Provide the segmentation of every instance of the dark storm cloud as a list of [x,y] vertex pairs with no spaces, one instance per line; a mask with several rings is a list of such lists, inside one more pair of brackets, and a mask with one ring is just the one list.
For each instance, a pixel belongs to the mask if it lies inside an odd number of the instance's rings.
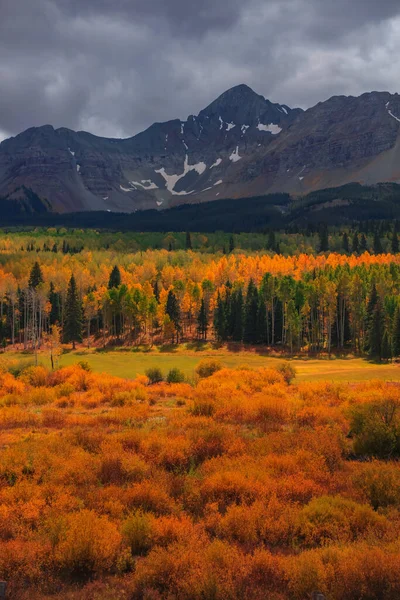
[[331,3],[324,0],[205,0],[194,3],[177,0],[0,0],[0,139],[33,125],[50,124],[88,130],[100,135],[129,136],[148,126],[154,121],[185,117],[190,113],[196,113],[227,88],[242,82],[274,101],[307,107],[334,94],[356,94],[373,89],[395,91],[400,72],[397,59],[400,49],[400,8],[398,0],[337,0]]

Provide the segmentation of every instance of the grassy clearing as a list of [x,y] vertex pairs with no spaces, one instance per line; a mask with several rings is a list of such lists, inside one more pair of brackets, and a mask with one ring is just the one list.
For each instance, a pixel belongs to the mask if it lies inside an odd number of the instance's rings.
[[[81,351],[69,352],[63,355],[60,360],[60,366],[68,366],[83,360],[88,362],[94,372],[105,372],[122,378],[134,378],[139,374],[143,374],[148,368],[159,367],[165,375],[171,368],[178,367],[189,377],[193,376],[195,368],[199,361],[206,358],[217,358],[225,367],[234,368],[244,365],[255,368],[262,367],[273,367],[283,360],[282,358],[263,355],[247,351],[233,352],[226,349],[216,350],[207,349],[200,351],[180,347],[174,351],[155,349],[150,352],[116,351],[99,352],[93,351]],[[318,381],[323,380],[348,382],[375,379],[391,381],[400,381],[400,364],[376,364],[361,358],[347,358],[317,359],[296,358],[292,360],[297,370],[297,381]],[[0,362],[21,361],[32,361],[33,357],[23,353],[15,352],[8,352],[0,358]],[[42,353],[39,357],[39,362],[50,368],[49,358]]]

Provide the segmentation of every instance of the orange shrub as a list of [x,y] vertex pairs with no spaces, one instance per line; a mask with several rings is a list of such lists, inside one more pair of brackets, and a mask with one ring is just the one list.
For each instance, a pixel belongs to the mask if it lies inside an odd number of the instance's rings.
[[23,371],[20,377],[21,381],[22,381],[34,387],[43,387],[47,385],[49,373],[45,367],[41,366],[31,366]]
[[61,567],[74,576],[81,576],[85,577],[95,572],[99,573],[111,569],[116,562],[122,539],[117,527],[105,517],[99,517],[93,511],[84,510],[67,516],[65,522],[65,529],[56,548],[55,556],[56,560]]

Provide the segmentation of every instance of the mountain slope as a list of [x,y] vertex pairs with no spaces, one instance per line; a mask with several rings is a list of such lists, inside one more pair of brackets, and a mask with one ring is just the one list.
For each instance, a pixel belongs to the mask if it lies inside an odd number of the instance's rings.
[[369,184],[385,181],[400,182],[400,97],[386,92],[374,92],[357,97],[334,97],[305,111],[271,103],[245,85],[239,85],[224,93],[196,116],[190,115],[186,121],[174,120],[164,123],[156,123],[142,133],[127,139],[108,139],[63,128],[55,129],[49,125],[30,129],[0,144],[0,196],[11,198],[15,190],[24,187],[49,201],[54,211],[106,210],[128,212],[149,208],[164,208],[184,203],[253,196],[277,191],[300,195],[319,189],[338,186],[350,182]]

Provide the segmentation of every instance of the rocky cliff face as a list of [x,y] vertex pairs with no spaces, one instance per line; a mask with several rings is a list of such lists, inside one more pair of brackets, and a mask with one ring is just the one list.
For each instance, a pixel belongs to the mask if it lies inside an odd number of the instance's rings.
[[132,211],[147,208],[165,208],[172,205],[232,197],[243,197],[277,191],[287,191],[298,194],[355,181],[371,184],[381,181],[400,181],[400,147],[398,141],[400,122],[400,96],[375,92],[358,97],[335,97],[306,111],[271,103],[243,84],[226,92],[196,116],[189,116],[186,121],[176,120],[155,124],[145,131],[129,139],[108,139],[62,128],[56,130],[49,125],[30,129],[0,144],[0,196],[11,196],[21,185],[31,189],[42,198],[46,198],[57,211],[95,210]]

